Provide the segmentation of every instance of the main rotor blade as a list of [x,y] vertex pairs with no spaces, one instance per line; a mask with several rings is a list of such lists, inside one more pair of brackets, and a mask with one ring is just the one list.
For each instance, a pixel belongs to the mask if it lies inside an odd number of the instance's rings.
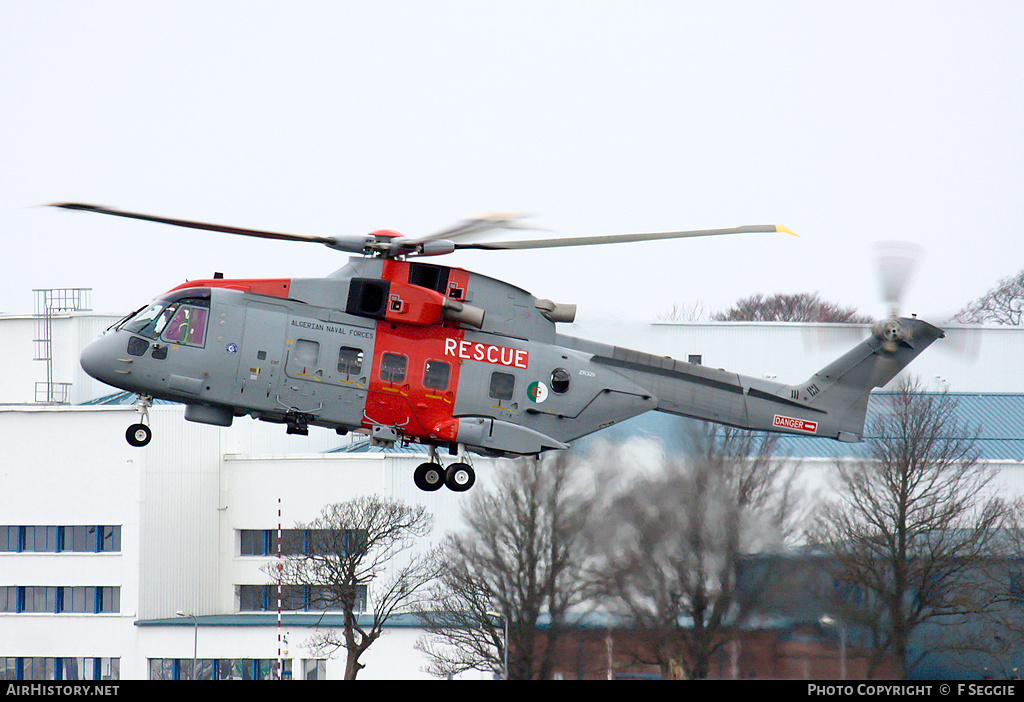
[[113,209],[94,205],[77,203],[54,203],[49,206],[66,209],[84,211],[161,223],[175,226],[269,239],[318,243],[332,246],[338,243],[336,238],[272,232],[267,231],[235,227],[178,219],[168,218]]
[[527,240],[455,244],[456,249],[510,250],[515,249],[537,249],[623,243],[683,238],[766,232],[785,233],[798,236],[782,225],[749,225],[734,228],[651,233],[643,233],[601,236],[557,238],[551,239]]
[[494,213],[474,216],[461,221],[444,230],[439,231],[423,236],[411,238],[409,243],[418,244],[439,240],[454,240],[497,229],[539,229],[539,228],[521,221],[526,215],[515,213]]

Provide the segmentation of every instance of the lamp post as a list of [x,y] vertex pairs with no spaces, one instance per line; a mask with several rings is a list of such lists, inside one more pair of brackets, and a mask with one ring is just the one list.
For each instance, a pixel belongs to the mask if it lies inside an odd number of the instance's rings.
[[823,626],[835,627],[839,633],[840,641],[840,678],[845,680],[847,676],[846,663],[846,629],[844,623],[840,620],[828,614],[824,614],[820,616],[819,621]]
[[175,614],[180,617],[188,617],[192,618],[194,625],[194,644],[192,664],[191,677],[192,680],[196,680],[197,648],[198,624],[197,618],[193,614],[178,610]]

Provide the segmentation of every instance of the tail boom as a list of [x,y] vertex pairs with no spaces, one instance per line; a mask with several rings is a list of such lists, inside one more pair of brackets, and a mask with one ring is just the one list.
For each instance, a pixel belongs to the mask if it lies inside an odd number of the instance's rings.
[[754,430],[833,438],[842,441],[859,441],[863,433],[868,397],[872,389],[883,386],[944,333],[931,324],[915,318],[902,318],[888,321],[884,334],[877,328],[872,336],[820,370],[802,384],[788,385],[625,349],[574,340],[577,348],[584,344],[592,347],[594,362],[607,366],[651,392],[657,401],[655,410]]

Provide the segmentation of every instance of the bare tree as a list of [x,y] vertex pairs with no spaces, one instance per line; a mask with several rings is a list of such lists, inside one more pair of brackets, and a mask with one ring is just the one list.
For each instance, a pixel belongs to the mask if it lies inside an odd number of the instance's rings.
[[701,301],[688,304],[674,303],[669,311],[657,315],[658,321],[667,322],[696,322],[701,321],[707,318],[707,311]]
[[1021,326],[1024,321],[1024,269],[1016,274],[1001,280],[997,286],[966,306],[953,317],[954,321],[966,324],[978,324],[991,323],[1003,325]]
[[733,638],[733,626],[755,603],[757,588],[745,599],[737,589],[737,561],[747,552],[780,547],[791,527],[796,500],[790,467],[772,458],[777,436],[688,421],[688,449],[682,457],[668,458],[661,472],[637,481],[612,499],[596,537],[602,549],[596,577],[611,608],[631,620],[649,640],[651,661],[660,666],[663,677],[673,677],[681,668],[689,678],[707,678],[713,656]]
[[991,606],[972,622],[973,626],[959,628],[949,647],[959,660],[965,662],[980,676],[998,679],[1018,679],[1024,660],[1024,568],[1024,499],[1018,498],[1008,504],[1003,529],[993,547],[985,568],[979,570],[980,580]]
[[993,472],[979,463],[976,433],[958,419],[954,396],[922,393],[915,381],[902,380],[886,399],[886,409],[870,421],[864,460],[837,462],[841,489],[838,499],[824,505],[814,522],[811,539],[831,555],[837,579],[862,594],[862,601],[851,604],[844,617],[868,631],[872,650],[869,675],[887,656],[895,663],[899,677],[906,677],[920,659],[908,660],[908,643],[916,628],[925,623],[983,610],[993,602],[994,595],[983,587],[985,579],[977,577],[978,569],[991,554],[994,538],[1006,514],[1006,506],[989,493]]
[[[434,599],[423,613],[431,633],[417,644],[430,658],[429,673],[444,677],[473,669],[503,674],[507,666],[508,679],[547,679],[553,674],[554,652],[568,609],[582,597],[581,565],[584,524],[590,514],[592,491],[578,479],[578,463],[566,452],[538,460],[521,459],[504,465],[493,489],[475,493],[465,512],[467,530],[449,537],[442,546],[443,572],[434,591]],[[537,627],[544,620],[543,636]]]
[[[382,634],[385,623],[396,613],[413,609],[426,592],[426,585],[437,576],[436,551],[413,549],[431,530],[433,519],[422,506],[410,506],[396,500],[374,495],[325,506],[319,517],[307,524],[298,525],[298,529],[309,530],[310,542],[305,549],[265,568],[266,572],[276,578],[279,572],[282,585],[307,589],[311,609],[341,611],[344,624],[340,631],[330,628],[318,629],[308,643],[316,655],[330,655],[341,648],[347,652],[345,679],[355,679],[363,666],[359,658]],[[363,619],[359,616],[365,605],[367,609]]]
[[821,300],[817,293],[802,293],[798,294],[776,294],[768,296],[756,294],[738,301],[730,309],[713,315],[713,319],[718,321],[814,322],[839,323],[867,323],[873,321],[871,317],[859,314],[856,309]]

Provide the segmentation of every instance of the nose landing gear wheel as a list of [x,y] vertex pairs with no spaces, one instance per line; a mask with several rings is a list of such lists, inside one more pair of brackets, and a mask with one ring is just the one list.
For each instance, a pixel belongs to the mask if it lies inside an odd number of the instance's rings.
[[414,470],[414,483],[420,489],[426,491],[435,491],[442,487],[445,483],[445,471],[439,464],[433,463],[422,463]]
[[126,432],[126,438],[129,444],[135,447],[142,447],[147,445],[150,441],[152,437],[152,432],[148,425],[140,423],[130,425]]
[[449,466],[446,471],[444,482],[449,489],[456,492],[461,492],[469,490],[475,482],[475,471],[468,463],[456,463]]

